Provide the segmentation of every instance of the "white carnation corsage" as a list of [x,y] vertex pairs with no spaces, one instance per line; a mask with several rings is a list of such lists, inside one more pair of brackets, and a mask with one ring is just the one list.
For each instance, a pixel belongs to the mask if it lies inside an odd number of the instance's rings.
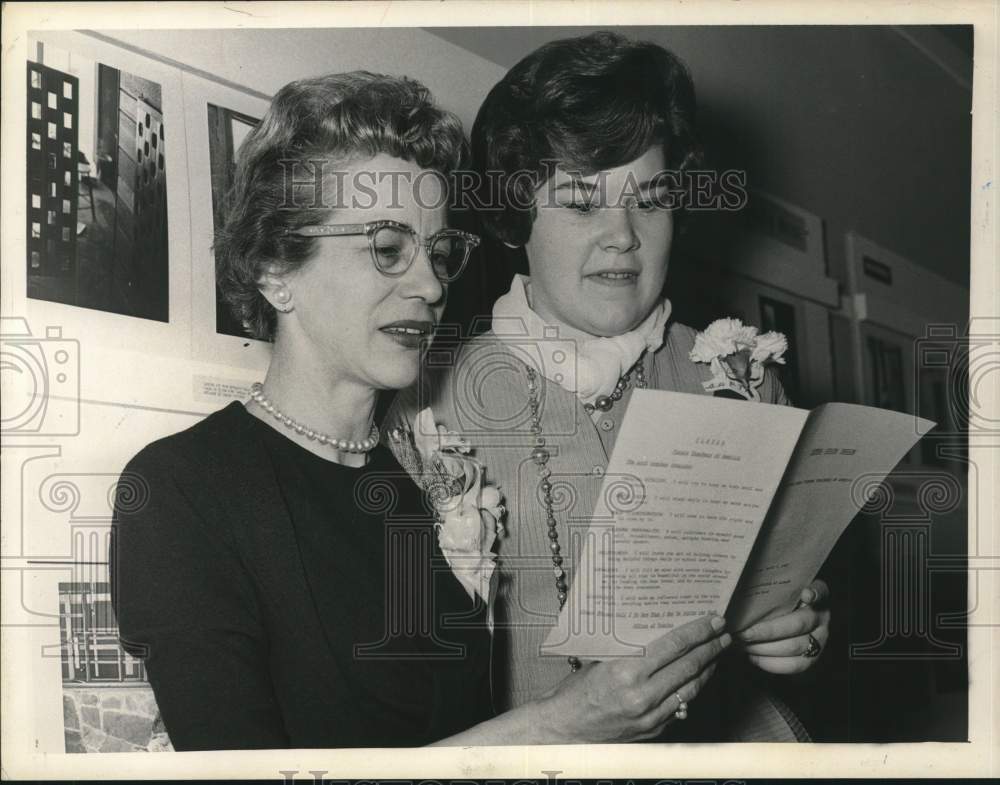
[[495,541],[504,531],[502,520],[506,511],[498,487],[485,481],[485,468],[471,455],[472,449],[467,440],[437,424],[430,408],[425,408],[418,414],[413,432],[396,429],[391,434],[399,442],[405,433],[412,438],[412,448],[403,464],[420,483],[430,499],[437,516],[436,528],[440,548],[454,574],[473,599],[478,595],[489,603],[496,558],[493,548]]
[[713,377],[702,385],[709,392],[728,391],[748,400],[760,401],[759,388],[764,380],[766,364],[770,362],[784,364],[783,354],[789,348],[784,334],[772,331],[759,335],[756,327],[745,325],[739,320],[728,318],[716,320],[696,336],[694,346],[689,355],[691,361],[709,363]]

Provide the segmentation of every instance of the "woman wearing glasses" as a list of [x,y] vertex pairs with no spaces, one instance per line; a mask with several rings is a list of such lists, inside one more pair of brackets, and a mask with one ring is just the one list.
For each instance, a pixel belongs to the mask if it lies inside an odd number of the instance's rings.
[[[295,82],[280,90],[260,125],[241,148],[227,223],[216,244],[218,281],[251,335],[274,342],[270,367],[246,404],[233,403],[189,429],[147,446],[127,465],[116,512],[111,558],[113,594],[123,645],[144,660],[166,729],[177,750],[246,748],[403,746],[433,743],[521,743],[583,740],[648,733],[660,716],[638,710],[645,697],[624,677],[616,693],[584,680],[500,717],[493,717],[487,674],[490,642],[482,607],[476,608],[443,560],[421,492],[381,443],[374,415],[379,391],[403,389],[417,379],[421,348],[441,316],[449,283],[461,273],[478,238],[448,227],[444,177],[461,162],[465,145],[458,119],[434,106],[425,88],[412,81],[358,72]],[[692,624],[657,650],[648,667],[699,671],[723,647],[708,618]],[[580,720],[577,708],[594,703],[602,705]]]

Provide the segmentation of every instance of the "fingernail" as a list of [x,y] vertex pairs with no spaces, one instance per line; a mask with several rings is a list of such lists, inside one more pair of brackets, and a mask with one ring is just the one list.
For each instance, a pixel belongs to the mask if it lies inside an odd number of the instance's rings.
[[732,642],[732,637],[729,633],[725,633],[719,638],[721,646],[724,648],[728,647]]
[[811,604],[815,599],[815,593],[812,589],[808,589],[803,592],[803,602],[807,604]]
[[722,630],[725,626],[725,619],[718,616],[714,616],[710,622],[713,629],[717,631]]

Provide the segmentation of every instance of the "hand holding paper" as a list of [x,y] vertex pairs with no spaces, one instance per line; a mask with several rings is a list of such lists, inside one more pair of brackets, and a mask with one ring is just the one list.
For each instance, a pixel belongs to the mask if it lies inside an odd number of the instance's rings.
[[822,580],[816,580],[800,593],[800,599],[794,610],[788,613],[761,620],[738,634],[749,660],[766,672],[777,674],[799,673],[807,669],[824,649],[829,638],[830,611],[826,603],[830,591]]
[[812,411],[652,390],[637,390],[632,397],[589,531],[585,535],[568,601],[542,653],[602,658],[640,654],[647,643],[678,624],[709,612],[724,614],[735,632],[766,616],[792,611],[801,590],[812,580],[842,532],[859,510],[851,488],[860,475],[889,471],[932,424],[907,415],[848,404],[827,404]]
[[554,719],[545,726],[558,729],[558,736],[547,739],[556,743],[587,741],[594,742],[634,741],[655,738],[674,717],[682,702],[693,701],[714,671],[716,659],[731,644],[731,636],[724,632],[723,620],[715,616],[706,616],[681,626],[651,641],[643,657],[589,663],[563,681],[541,701],[542,715]]

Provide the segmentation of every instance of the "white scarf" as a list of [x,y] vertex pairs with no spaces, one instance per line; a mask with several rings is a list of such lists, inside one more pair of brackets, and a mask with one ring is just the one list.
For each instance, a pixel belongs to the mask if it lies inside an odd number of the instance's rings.
[[644,351],[656,352],[664,343],[664,328],[671,311],[670,300],[662,299],[643,322],[633,330],[614,337],[595,337],[559,322],[547,322],[531,309],[528,300],[529,276],[516,275],[508,293],[500,297],[493,306],[493,332],[503,338],[516,337],[529,340],[518,344],[519,354],[524,353],[526,361],[530,360],[540,374],[576,395],[584,403],[593,403],[597,398],[611,393],[622,375],[634,365]]

